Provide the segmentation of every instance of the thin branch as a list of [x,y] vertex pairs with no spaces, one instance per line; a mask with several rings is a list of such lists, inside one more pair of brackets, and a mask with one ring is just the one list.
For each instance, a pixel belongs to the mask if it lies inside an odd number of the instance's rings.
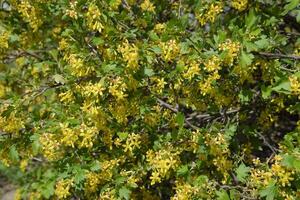
[[192,47],[199,53],[200,56],[201,54],[201,53],[199,49],[197,48],[195,43],[191,38],[187,37],[188,40],[192,43]]
[[270,58],[284,58],[296,60],[300,60],[300,56],[296,55],[289,55],[278,53],[262,52],[257,53],[262,56],[264,56]]
[[[209,119],[213,117],[221,115],[220,114],[220,113],[204,114],[199,114],[196,112],[191,114],[190,114],[188,118],[186,119],[188,120],[195,119],[193,118],[200,119],[205,119],[205,118]],[[223,115],[227,115],[235,113],[240,111],[240,109],[238,108],[228,111],[225,112],[221,114]]]
[[43,160],[39,158],[35,157],[33,157],[32,160],[40,162],[43,162]]
[[260,132],[256,132],[263,141],[264,144],[268,147],[269,147],[270,151],[271,150],[275,155],[278,150],[269,143],[268,140],[264,137],[266,136],[263,136]]
[[[162,100],[158,98],[156,98],[159,103],[162,107],[166,108],[174,112],[174,113],[178,113],[179,112],[177,108],[175,108],[169,104]],[[185,118],[185,120],[184,118],[185,124],[186,124],[190,127],[196,130],[200,129],[196,126],[192,124]]]
[[162,100],[158,98],[156,98],[160,105],[176,113],[178,112],[178,109],[177,109],[173,107],[169,104]]

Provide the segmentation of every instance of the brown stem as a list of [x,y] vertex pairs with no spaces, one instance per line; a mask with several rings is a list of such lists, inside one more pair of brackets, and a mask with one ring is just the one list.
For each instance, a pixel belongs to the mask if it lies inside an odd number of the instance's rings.
[[277,53],[263,52],[259,52],[258,54],[262,56],[268,57],[271,58],[284,58],[296,60],[300,60],[300,56],[294,55],[289,55]]

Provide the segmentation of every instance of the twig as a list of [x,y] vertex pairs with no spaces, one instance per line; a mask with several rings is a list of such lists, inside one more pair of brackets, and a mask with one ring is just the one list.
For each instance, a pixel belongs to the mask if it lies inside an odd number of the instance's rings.
[[264,144],[269,147],[270,151],[271,150],[275,155],[278,150],[270,144],[266,138],[259,132],[256,132],[260,137],[262,139]]
[[[158,98],[156,98],[160,105],[174,112],[174,113],[178,113],[179,112],[178,109],[173,107],[169,104],[162,100]],[[184,120],[185,124],[186,124],[190,127],[196,130],[198,130],[198,127],[192,124],[185,118]]]
[[290,69],[283,66],[280,66],[280,69],[285,70],[291,72],[296,72],[297,70]]
[[160,104],[162,106],[176,113],[178,112],[178,109],[177,109],[173,107],[169,104],[162,100],[158,98],[156,98],[157,100]]
[[33,157],[32,160],[40,162],[43,162],[43,160],[39,158]]
[[192,43],[192,47],[201,55],[201,54],[200,50],[196,47],[195,43],[191,38],[187,37],[188,40]]
[[88,42],[91,42],[87,40],[89,39],[85,39],[85,41],[91,52],[95,54],[99,60],[101,64],[102,60],[101,56],[95,47]]
[[271,58],[284,58],[296,60],[300,60],[300,56],[294,55],[289,55],[277,53],[261,52],[257,53],[262,56],[263,56]]
[[[198,119],[202,119],[207,118],[209,119],[215,116],[221,115],[220,114],[220,113],[204,114],[199,114],[196,112],[191,114],[190,114],[188,118],[186,119],[189,120],[190,120],[194,118]],[[226,115],[238,112],[241,110],[238,108],[236,109],[232,109],[234,110],[227,111],[223,113],[222,114],[222,115]]]

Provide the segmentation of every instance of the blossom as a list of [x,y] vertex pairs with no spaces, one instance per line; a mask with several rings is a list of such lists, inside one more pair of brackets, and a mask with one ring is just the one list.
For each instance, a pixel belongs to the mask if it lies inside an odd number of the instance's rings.
[[144,11],[155,12],[155,6],[152,4],[150,0],[144,0],[142,4],[141,5],[141,9]]

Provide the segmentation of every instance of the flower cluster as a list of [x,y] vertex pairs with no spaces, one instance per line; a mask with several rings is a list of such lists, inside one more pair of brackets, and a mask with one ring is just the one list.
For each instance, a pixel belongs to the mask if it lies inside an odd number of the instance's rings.
[[161,182],[163,178],[165,178],[172,169],[175,170],[178,165],[179,164],[178,159],[179,152],[175,150],[176,151],[166,150],[160,150],[156,152],[152,151],[154,150],[148,150],[147,153],[146,158],[147,156],[147,161],[153,170],[150,178],[151,180],[151,185],[154,185],[155,183],[159,183]]
[[126,140],[125,144],[123,144],[124,150],[125,152],[129,152],[132,153],[135,148],[139,148],[139,147],[141,143],[141,136],[139,134],[131,133],[133,134],[129,134]]
[[226,42],[220,44],[219,46],[219,50],[224,51],[228,52],[227,53],[226,59],[224,59],[224,63],[229,64],[227,65],[232,65],[234,60],[238,55],[240,48],[240,44],[237,42],[233,42],[230,40],[229,40],[225,41]]
[[88,28],[91,30],[101,32],[104,27],[101,21],[100,22],[101,12],[96,4],[92,3],[88,6],[88,10],[86,14],[87,24]]
[[178,44],[176,40],[170,40],[166,42],[161,42],[159,45],[162,50],[162,55],[164,60],[166,61],[170,61],[176,58],[176,56],[180,53],[180,49]]
[[214,22],[218,14],[222,12],[223,10],[222,4],[220,3],[212,3],[203,11],[199,14],[198,15],[198,12],[196,16],[201,26],[202,26],[209,22]]
[[133,70],[137,70],[138,68],[138,49],[135,44],[129,44],[128,40],[124,41],[121,47],[120,45],[118,49],[120,51],[124,59],[127,63],[128,68],[132,69]]
[[32,5],[30,1],[26,0],[23,1],[22,0],[20,4],[18,4],[18,10],[21,14],[25,21],[29,23],[30,27],[32,28],[34,32],[36,32],[42,24],[42,22],[41,18],[37,17],[39,16],[39,14],[35,6]]
[[71,195],[70,190],[71,186],[72,188],[73,183],[73,179],[61,179],[63,180],[59,180],[56,185],[55,194],[59,199],[64,199]]
[[9,46],[9,40],[10,32],[8,31],[1,31],[0,34],[0,50],[3,49],[7,49]]
[[231,6],[239,11],[242,11],[246,9],[248,4],[248,0],[232,0],[231,2]]
[[298,77],[296,76],[290,76],[289,79],[291,87],[291,89],[292,93],[300,98],[300,82]]
[[144,0],[142,4],[141,3],[141,8],[143,11],[154,12],[155,12],[155,7],[151,1],[149,0]]

